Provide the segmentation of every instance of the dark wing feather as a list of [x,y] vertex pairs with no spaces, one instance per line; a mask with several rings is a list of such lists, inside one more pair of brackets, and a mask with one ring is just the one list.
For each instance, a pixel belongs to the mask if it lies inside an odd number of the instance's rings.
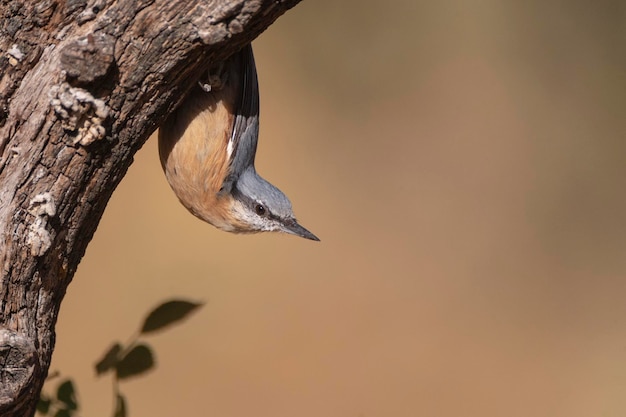
[[229,174],[226,178],[222,187],[222,192],[228,193],[243,171],[247,168],[253,166],[257,145],[259,129],[259,94],[256,67],[251,45],[249,44],[233,57],[233,66],[234,75],[231,71],[231,82],[240,83],[236,86],[237,96],[235,104],[235,117],[233,129],[229,143],[232,153]]

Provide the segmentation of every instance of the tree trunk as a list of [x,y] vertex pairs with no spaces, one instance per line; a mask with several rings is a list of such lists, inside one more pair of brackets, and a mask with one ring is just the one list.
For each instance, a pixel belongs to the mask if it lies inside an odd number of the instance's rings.
[[33,416],[40,390],[47,373],[54,344],[54,327],[62,298],[113,191],[126,172],[136,152],[210,64],[224,59],[250,41],[299,0],[215,0],[203,2],[165,0],[1,0],[0,7],[3,17],[0,23],[0,416]]

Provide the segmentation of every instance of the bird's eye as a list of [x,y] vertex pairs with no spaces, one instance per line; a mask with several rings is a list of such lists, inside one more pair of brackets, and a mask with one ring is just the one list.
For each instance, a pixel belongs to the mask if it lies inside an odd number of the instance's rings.
[[262,204],[258,204],[258,203],[254,205],[254,209],[257,215],[262,216],[266,214],[266,209]]

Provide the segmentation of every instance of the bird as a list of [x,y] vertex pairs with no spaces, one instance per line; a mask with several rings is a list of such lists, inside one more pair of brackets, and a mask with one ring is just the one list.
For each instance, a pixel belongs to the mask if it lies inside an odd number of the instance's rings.
[[160,160],[168,183],[183,206],[198,218],[224,231],[236,233],[281,232],[316,241],[320,241],[315,235],[299,224],[293,213],[291,202],[283,192],[259,175],[254,167],[259,131],[259,92],[257,74],[252,47],[249,43],[239,51],[207,72],[204,80],[195,85],[185,99],[166,119],[159,129],[158,139]]

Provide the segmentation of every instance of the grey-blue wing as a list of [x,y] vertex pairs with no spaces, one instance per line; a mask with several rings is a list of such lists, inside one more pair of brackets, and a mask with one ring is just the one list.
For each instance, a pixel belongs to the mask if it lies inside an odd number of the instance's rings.
[[252,48],[249,44],[236,54],[233,60],[234,69],[231,73],[231,82],[239,83],[235,105],[235,116],[233,129],[227,149],[231,156],[231,163],[229,173],[222,187],[222,192],[229,192],[233,184],[245,169],[253,165],[256,151],[259,131],[259,93],[257,75]]

